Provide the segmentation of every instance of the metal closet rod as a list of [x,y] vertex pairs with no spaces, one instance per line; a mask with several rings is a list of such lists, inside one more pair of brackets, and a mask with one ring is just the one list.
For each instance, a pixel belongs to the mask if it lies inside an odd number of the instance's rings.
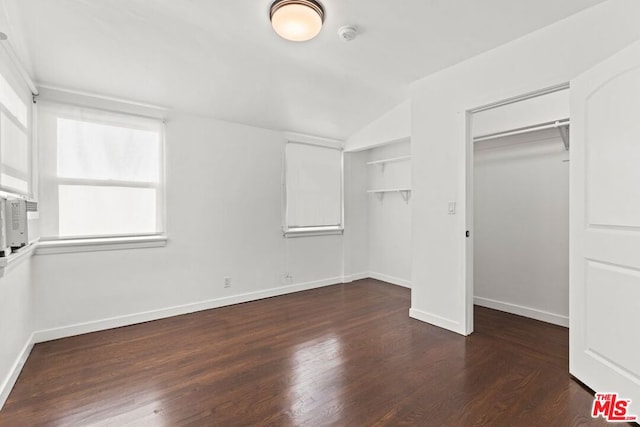
[[488,140],[509,136],[523,134],[541,130],[558,128],[570,126],[570,119],[566,118],[568,119],[563,119],[531,126],[513,129],[513,130],[483,135],[473,138],[474,142],[478,142]]

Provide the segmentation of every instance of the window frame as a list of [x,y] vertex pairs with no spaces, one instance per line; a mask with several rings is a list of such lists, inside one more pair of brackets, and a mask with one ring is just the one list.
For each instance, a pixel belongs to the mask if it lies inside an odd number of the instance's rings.
[[[58,228],[55,236],[43,233],[36,254],[47,254],[156,247],[165,246],[167,242],[166,229],[166,122],[164,116],[165,110],[159,107],[145,106],[127,101],[107,99],[96,96],[56,90],[44,87],[42,100],[48,104],[46,108],[52,108],[54,113],[48,112],[55,120],[63,119],[136,129],[144,129],[144,126],[127,125],[116,119],[119,115],[123,120],[130,119],[135,123],[136,119],[157,123],[159,132],[158,157],[159,174],[157,183],[120,180],[60,177],[56,176],[38,177],[38,185],[42,179],[51,180],[47,184],[58,188],[62,185],[137,188],[156,188],[156,201],[155,210],[157,231],[148,233],[142,232],[126,234],[69,236],[60,236]],[[90,118],[81,118],[69,112],[72,108],[85,111]],[[37,151],[39,156],[44,156],[42,141],[38,141]],[[95,115],[104,114],[114,116],[103,119],[92,117],[93,111]],[[60,211],[59,198],[56,194],[55,199],[56,204],[55,209],[58,215]],[[39,121],[35,127],[40,128]],[[43,139],[41,134],[39,139]]]
[[[284,145],[283,156],[283,227],[282,225],[284,238],[331,235],[343,235],[345,226],[345,205],[344,201],[345,197],[344,178],[344,151],[341,141],[337,141],[313,137],[309,137],[300,135],[292,135],[287,138]],[[340,224],[333,226],[315,226],[293,227],[289,227],[288,202],[287,198],[288,192],[287,187],[288,183],[287,176],[288,165],[287,152],[286,148],[289,144],[298,144],[336,150],[340,152]]]
[[[24,103],[25,111],[25,124],[9,108],[9,107],[0,101],[0,112],[21,132],[26,136],[27,152],[27,161],[28,165],[25,173],[15,170],[17,173],[8,175],[15,178],[26,180],[27,186],[27,191],[23,191],[15,187],[7,186],[3,185],[0,179],[0,193],[12,196],[16,196],[24,198],[33,198],[36,193],[37,188],[35,170],[35,146],[33,132],[34,132],[35,114],[32,106],[33,96],[29,88],[21,88],[28,91],[30,102],[23,98],[20,93],[21,85],[18,84],[15,77],[9,68],[3,68],[0,73],[5,82],[19,100]],[[0,172],[5,171],[4,160],[0,154]],[[3,142],[0,136],[0,145]],[[10,166],[10,171],[15,169]]]

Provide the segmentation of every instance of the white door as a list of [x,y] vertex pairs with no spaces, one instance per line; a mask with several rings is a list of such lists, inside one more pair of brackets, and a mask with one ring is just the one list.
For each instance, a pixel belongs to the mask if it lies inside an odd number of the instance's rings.
[[628,413],[640,416],[640,43],[636,43],[584,73],[571,82],[571,144],[570,177],[571,181],[570,334],[570,373],[598,393],[617,392],[620,398],[633,399]]

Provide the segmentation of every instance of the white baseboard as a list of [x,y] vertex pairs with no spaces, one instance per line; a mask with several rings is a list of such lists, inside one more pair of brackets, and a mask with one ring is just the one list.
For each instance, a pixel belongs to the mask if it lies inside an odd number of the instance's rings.
[[38,331],[33,333],[33,342],[38,343],[88,333],[131,325],[139,323],[221,307],[312,289],[342,283],[349,283],[353,281],[372,277],[383,281],[402,286],[406,286],[407,281],[369,272],[363,272],[342,277],[338,277],[291,285],[215,299],[194,303],[109,318]]
[[569,317],[556,314],[532,308],[504,302],[480,297],[474,297],[474,304],[484,307],[522,316],[546,322],[569,328]]
[[149,311],[81,323],[38,331],[33,334],[33,341],[38,343],[88,333],[146,322],[174,316],[186,314],[231,305],[287,294],[321,287],[344,282],[342,277],[333,278],[285,286],[199,302]]
[[370,271],[368,274],[368,277],[378,280],[393,284],[399,286],[407,288],[411,288],[411,280],[402,279],[380,273]]
[[22,349],[7,376],[0,386],[0,410],[1,410],[18,378],[21,371],[34,346],[34,334],[31,334]]
[[431,324],[438,327],[443,328],[462,335],[467,335],[464,330],[462,326],[459,322],[449,319],[417,309],[411,308],[409,311],[409,316],[417,320]]
[[342,281],[342,283],[350,283],[354,281],[365,279],[370,277],[368,272],[360,272],[362,273],[357,273],[343,276]]

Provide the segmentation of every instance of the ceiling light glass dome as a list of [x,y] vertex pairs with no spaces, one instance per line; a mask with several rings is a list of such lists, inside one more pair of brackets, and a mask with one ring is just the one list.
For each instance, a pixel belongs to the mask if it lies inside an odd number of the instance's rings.
[[313,0],[277,0],[272,5],[270,9],[270,17],[273,29],[284,39],[297,42],[310,40],[316,36],[321,30],[324,19],[324,10],[321,4]]

